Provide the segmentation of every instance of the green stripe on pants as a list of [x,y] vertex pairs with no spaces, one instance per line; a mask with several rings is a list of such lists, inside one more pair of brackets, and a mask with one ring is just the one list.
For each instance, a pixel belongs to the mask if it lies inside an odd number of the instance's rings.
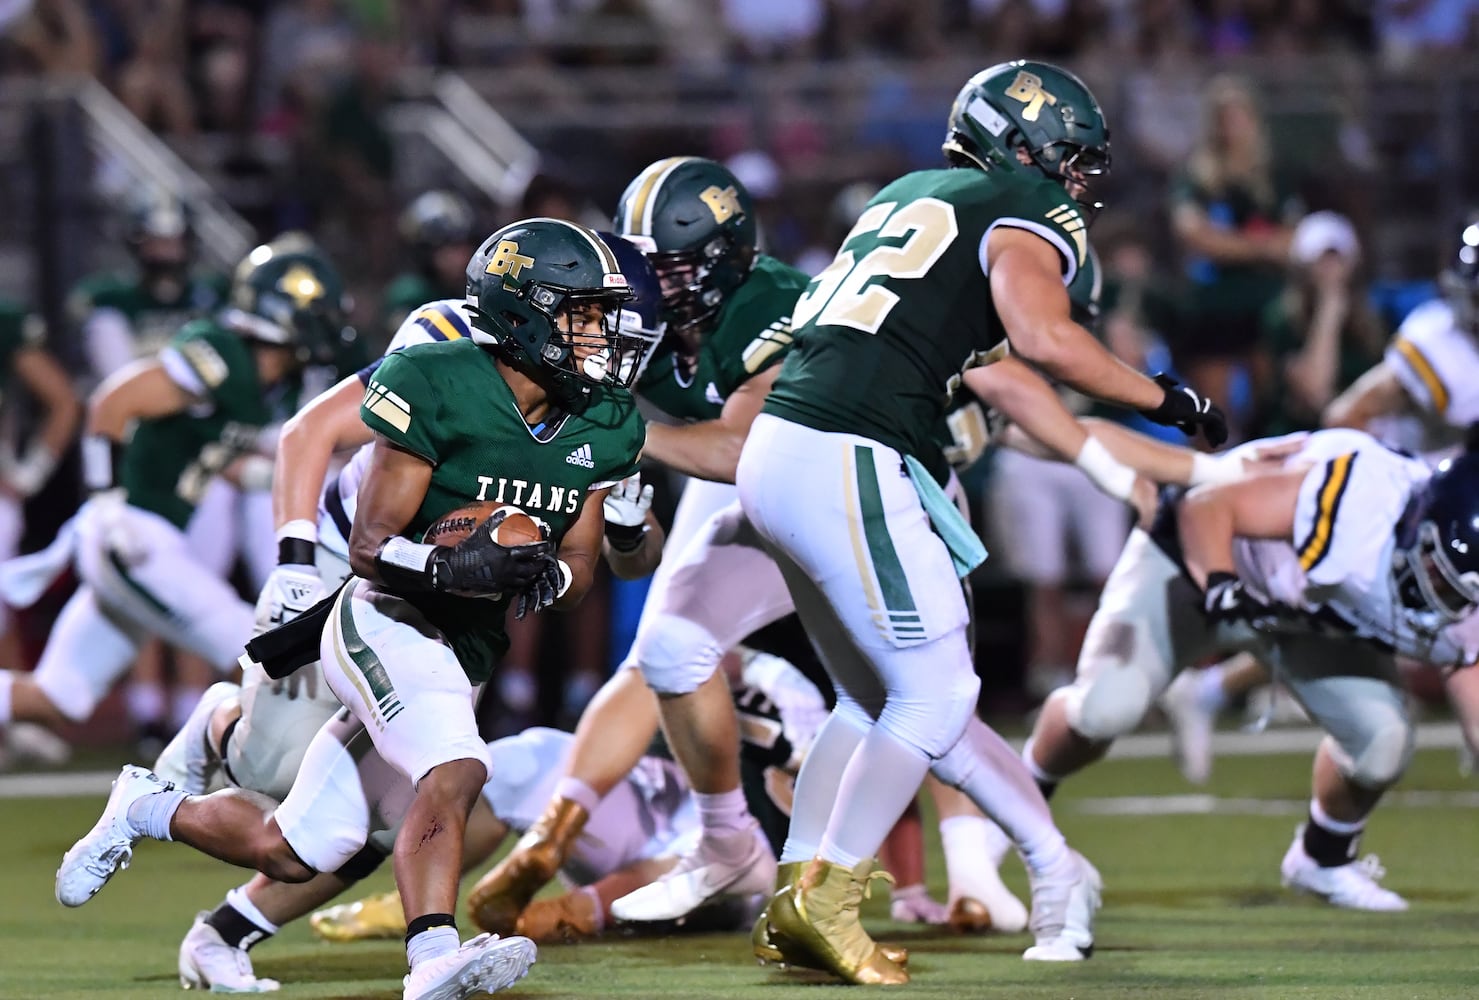
[[383,721],[387,723],[403,710],[404,706],[400,701],[384,666],[377,656],[362,639],[354,623],[351,603],[354,598],[349,588],[339,603],[339,620],[346,650],[355,668],[364,676]]
[[872,450],[862,446],[855,446],[856,474],[860,509],[865,537],[873,567],[881,588],[883,600],[891,622],[898,630],[923,633],[923,628],[918,626],[917,609],[908,585],[907,577],[897,555],[888,527],[877,480],[876,467]]

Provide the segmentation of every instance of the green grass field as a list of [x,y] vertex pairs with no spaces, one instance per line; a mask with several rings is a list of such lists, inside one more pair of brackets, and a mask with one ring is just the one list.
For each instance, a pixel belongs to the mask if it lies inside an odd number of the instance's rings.
[[[1056,804],[1065,832],[1100,868],[1107,884],[1095,958],[1078,966],[1038,966],[1020,961],[1026,937],[965,938],[886,922],[881,899],[868,903],[875,934],[910,945],[914,978],[906,995],[923,998],[1331,998],[1449,998],[1479,996],[1479,819],[1449,751],[1420,752],[1397,800],[1379,812],[1362,848],[1380,853],[1389,870],[1386,883],[1409,897],[1411,913],[1391,915],[1348,913],[1290,895],[1279,887],[1278,866],[1308,791],[1307,755],[1220,759],[1210,792],[1224,799],[1227,812],[1199,815],[1103,815],[1106,797],[1180,794],[1189,791],[1165,760],[1111,761],[1065,788]],[[178,846],[145,843],[130,868],[83,910],[65,911],[52,897],[52,877],[60,855],[94,820],[103,799],[0,799],[0,999],[103,997],[132,1000],[176,996],[175,950],[196,911],[211,906],[244,877]],[[542,948],[540,961],[509,997],[737,997],[763,1000],[814,997],[828,980],[757,968],[742,936],[678,936]],[[395,941],[333,947],[313,940],[306,926],[295,926],[253,952],[259,974],[281,979],[284,998],[399,998],[405,955]],[[1018,864],[1009,882],[1019,890],[1025,884]],[[384,871],[369,883],[377,890],[390,882]],[[931,881],[940,888],[943,875],[934,863]]]

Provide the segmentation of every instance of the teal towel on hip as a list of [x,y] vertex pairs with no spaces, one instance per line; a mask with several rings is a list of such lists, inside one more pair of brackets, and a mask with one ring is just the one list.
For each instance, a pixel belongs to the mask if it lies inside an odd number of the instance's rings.
[[945,543],[951,555],[958,577],[963,578],[986,560],[988,554],[979,537],[961,512],[920,462],[912,456],[905,455],[904,460],[909,476],[934,529]]

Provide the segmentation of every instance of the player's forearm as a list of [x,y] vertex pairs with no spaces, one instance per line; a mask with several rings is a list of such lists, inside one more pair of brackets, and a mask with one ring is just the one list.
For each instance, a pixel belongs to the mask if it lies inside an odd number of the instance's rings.
[[1086,434],[1049,385],[1017,359],[1007,358],[999,363],[966,371],[963,378],[968,388],[984,401],[1005,415],[1027,436],[1045,449],[1048,457],[1061,461],[1072,462],[1082,450]]
[[1114,422],[1097,418],[1083,418],[1078,422],[1089,434],[1102,443],[1115,458],[1153,482],[1181,485],[1193,484],[1197,453],[1189,449],[1166,443],[1136,432]]
[[1165,393],[1154,381],[1120,361],[1082,327],[1068,320],[1057,320],[1012,337],[1012,349],[1055,378],[1080,392],[1109,403],[1136,410],[1153,410],[1161,404]]
[[615,547],[609,538],[603,539],[602,549],[604,558],[615,576],[625,580],[641,579],[652,574],[660,563],[665,542],[665,533],[655,516],[649,511],[646,516],[645,529],[635,549],[622,550]]
[[1363,429],[1374,419],[1383,415],[1402,412],[1410,408],[1411,402],[1404,388],[1383,361],[1367,371],[1353,384],[1335,398],[1325,410],[1322,419],[1324,426]]
[[744,441],[744,435],[720,419],[685,425],[648,424],[644,455],[680,472],[696,478],[732,484],[735,480],[737,464]]
[[562,549],[559,555],[560,562],[567,568],[570,575],[570,583],[551,606],[554,610],[563,611],[573,609],[580,603],[594,582],[595,570],[595,561],[589,552],[569,552]]
[[332,458],[332,444],[315,431],[312,422],[294,417],[283,428],[275,458],[272,491],[274,525],[279,529],[293,521],[307,521],[316,524],[319,500]]
[[1205,487],[1192,490],[1180,504],[1178,512],[1178,529],[1184,563],[1194,582],[1199,586],[1205,586],[1208,576],[1214,573],[1235,573],[1234,545],[1234,512],[1224,487]]

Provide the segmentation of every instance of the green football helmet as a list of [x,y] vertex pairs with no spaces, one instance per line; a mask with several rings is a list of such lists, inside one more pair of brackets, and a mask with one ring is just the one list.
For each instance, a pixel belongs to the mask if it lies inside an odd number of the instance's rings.
[[[593,231],[577,224],[549,218],[535,218],[509,224],[487,238],[467,264],[467,298],[474,342],[495,348],[517,366],[549,374],[568,399],[586,394],[593,385],[629,387],[638,370],[638,362],[646,346],[641,338],[622,333],[618,324],[622,305],[634,296],[614,254]],[[601,311],[601,334],[577,334],[573,329],[573,312],[593,307]],[[594,348],[593,353],[578,358],[577,348]]]
[[646,253],[663,286],[663,317],[672,333],[708,328],[729,296],[744,283],[752,268],[757,254],[757,226],[752,198],[736,177],[720,163],[697,157],[672,157],[652,163],[629,184],[620,200],[613,224],[616,233],[634,243]]
[[958,93],[949,117],[943,151],[952,165],[1038,174],[1062,183],[1091,220],[1102,206],[1090,188],[1091,179],[1108,173],[1110,166],[1109,131],[1099,104],[1085,85],[1073,72],[1045,63],[1019,60],[993,66],[975,74]]
[[222,321],[248,339],[274,345],[294,347],[301,363],[332,364],[350,306],[341,277],[322,250],[305,235],[294,231],[253,249],[238,265],[233,276],[230,306],[222,313]]

